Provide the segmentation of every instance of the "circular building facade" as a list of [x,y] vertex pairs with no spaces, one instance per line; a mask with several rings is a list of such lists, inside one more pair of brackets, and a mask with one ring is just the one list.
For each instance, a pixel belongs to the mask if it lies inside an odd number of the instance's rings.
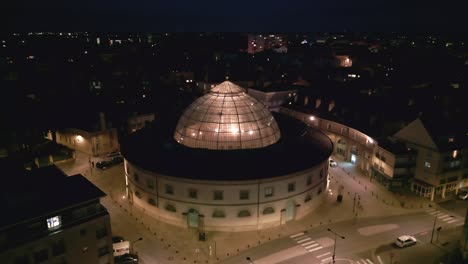
[[303,217],[321,204],[327,189],[328,161],[333,149],[333,144],[327,136],[318,130],[313,129],[294,119],[280,115],[273,116],[262,104],[243,92],[242,88],[229,82],[225,82],[213,88],[212,92],[196,100],[182,115],[172,136],[167,136],[172,128],[154,124],[131,135],[122,143],[122,152],[125,158],[125,169],[130,201],[158,219],[175,225],[221,231],[244,231],[272,227]]

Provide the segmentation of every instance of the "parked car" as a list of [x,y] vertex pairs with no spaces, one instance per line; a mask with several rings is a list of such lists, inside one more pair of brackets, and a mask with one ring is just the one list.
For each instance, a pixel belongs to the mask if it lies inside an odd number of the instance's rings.
[[124,240],[124,238],[120,236],[113,236],[112,239],[112,243],[116,243],[123,242]]
[[110,158],[115,157],[122,156],[122,155],[120,151],[115,151],[110,153],[106,156]]
[[114,260],[115,264],[133,264],[138,263],[138,256],[134,254],[127,253],[122,255],[114,257]]
[[410,246],[416,244],[417,241],[416,238],[415,238],[411,236],[406,235],[398,237],[395,243],[398,247],[402,248]]
[[117,164],[122,163],[124,159],[122,156],[115,156],[117,157],[113,157],[110,162],[114,165]]
[[460,189],[458,194],[458,198],[462,200],[468,200],[468,190],[467,188],[464,188]]
[[331,159],[329,161],[330,167],[336,167],[338,165],[337,162]]
[[110,161],[106,160],[102,160],[104,161],[100,161],[96,163],[96,168],[98,168],[104,170],[112,166],[113,165]]

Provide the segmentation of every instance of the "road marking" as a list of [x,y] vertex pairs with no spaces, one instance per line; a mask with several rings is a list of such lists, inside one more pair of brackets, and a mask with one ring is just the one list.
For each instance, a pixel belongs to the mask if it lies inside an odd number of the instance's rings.
[[298,241],[295,241],[300,244],[301,243],[312,239],[309,237]]
[[331,252],[328,252],[317,256],[317,258],[320,258],[325,256],[331,254]]
[[315,247],[319,246],[319,244],[317,243],[303,247],[306,249],[314,248]]
[[307,235],[303,235],[298,237],[292,238],[292,239],[296,241],[309,237]]
[[438,219],[441,219],[449,217],[450,219],[450,216],[445,214],[443,215],[437,216]]
[[303,246],[309,245],[317,242],[315,241],[310,241],[308,242],[300,244]]
[[292,238],[305,234],[302,232],[300,233],[299,233],[289,236]]
[[440,216],[441,216],[445,214],[444,212],[441,212],[435,215]]
[[374,264],[371,260],[367,259],[365,260],[370,264]]
[[307,251],[312,252],[323,248],[324,247],[320,246],[309,250]]
[[380,256],[378,255],[377,254],[377,258],[380,264],[384,264],[383,261],[382,261]]
[[425,211],[427,212],[431,212],[437,210],[433,208],[430,208]]
[[431,215],[435,215],[438,214],[438,211],[436,211],[428,213]]
[[453,219],[448,221],[444,220],[445,221],[450,224],[455,222],[458,220]]
[[333,259],[331,258],[333,257],[327,257],[329,258],[322,259],[321,262],[326,262]]

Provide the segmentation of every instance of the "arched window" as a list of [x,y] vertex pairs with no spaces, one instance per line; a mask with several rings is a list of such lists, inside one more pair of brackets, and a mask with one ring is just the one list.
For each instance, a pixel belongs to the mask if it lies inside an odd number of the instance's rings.
[[322,187],[319,187],[318,192],[317,190],[317,195],[319,195],[322,191]]
[[239,210],[238,217],[247,217],[251,216],[250,212],[247,210],[241,210],[240,212]]
[[270,214],[274,213],[275,209],[274,211],[274,208],[270,207],[266,207],[263,211],[264,216],[266,214]]
[[176,212],[176,209],[174,205],[170,204],[166,204],[165,209],[168,211],[172,212]]
[[225,213],[224,210],[219,209],[215,209],[213,212],[212,217],[215,218],[223,218],[225,217]]
[[309,194],[308,193],[305,197],[304,202],[307,202],[311,200],[312,198],[313,197]]

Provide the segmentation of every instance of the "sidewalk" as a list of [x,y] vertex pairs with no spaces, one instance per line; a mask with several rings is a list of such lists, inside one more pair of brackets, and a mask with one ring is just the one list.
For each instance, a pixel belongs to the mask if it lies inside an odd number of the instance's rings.
[[[243,251],[268,242],[277,238],[287,236],[313,228],[321,228],[326,229],[328,224],[354,219],[356,223],[361,219],[367,217],[379,217],[390,215],[406,214],[427,209],[430,202],[424,198],[408,196],[403,197],[395,195],[376,183],[370,182],[368,177],[360,174],[356,169],[345,162],[338,161],[339,166],[330,169],[330,185],[323,202],[316,210],[299,220],[293,221],[278,227],[256,231],[242,232],[206,232],[206,242],[198,241],[198,235],[197,230],[177,227],[158,221],[156,217],[150,215],[139,207],[130,205],[127,200],[123,198],[126,194],[124,177],[119,175],[112,175],[112,177],[102,177],[107,173],[91,167],[88,160],[88,156],[82,153],[77,153],[77,160],[71,164],[64,164],[59,167],[72,172],[79,170],[91,181],[109,195],[102,201],[104,205],[111,203],[117,208],[133,219],[135,225],[141,225],[158,242],[157,255],[168,262],[151,262],[155,263],[215,263],[229,258]],[[340,204],[336,199],[338,189],[341,184],[344,188],[343,195],[343,200]],[[361,197],[361,206],[356,206],[354,200],[355,194]],[[405,201],[404,207],[401,206],[401,201]],[[122,169],[121,175],[125,174]]]

